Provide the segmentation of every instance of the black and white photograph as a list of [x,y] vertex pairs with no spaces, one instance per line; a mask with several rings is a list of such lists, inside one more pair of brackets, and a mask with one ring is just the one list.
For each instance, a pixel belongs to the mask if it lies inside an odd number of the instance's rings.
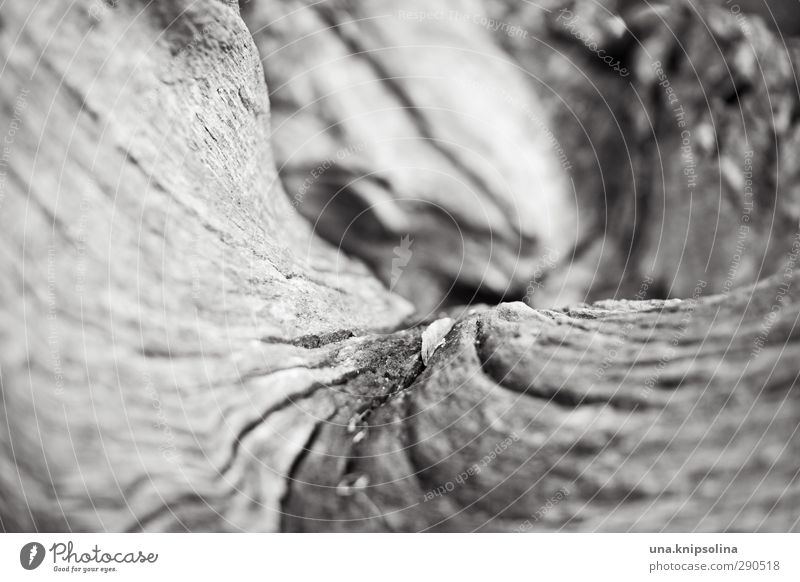
[[88,577],[121,580],[239,577],[352,579],[370,572],[384,580],[448,578],[563,578],[800,580],[800,106],[800,0],[0,0],[0,578],[11,580]]

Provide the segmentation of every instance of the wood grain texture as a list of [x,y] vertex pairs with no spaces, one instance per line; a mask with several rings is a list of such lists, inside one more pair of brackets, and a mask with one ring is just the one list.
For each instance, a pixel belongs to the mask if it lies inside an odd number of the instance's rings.
[[308,370],[314,361],[296,356],[305,351],[287,342],[360,327],[393,328],[410,312],[410,305],[386,292],[365,269],[310,236],[310,229],[292,212],[275,173],[269,141],[268,104],[257,53],[237,11],[224,3],[137,3],[115,7],[86,3],[4,7],[3,53],[9,61],[3,73],[3,103],[13,103],[24,90],[27,100],[9,159],[3,209],[3,408],[8,430],[3,432],[3,528],[10,529],[70,527],[82,529],[276,529],[285,474],[315,422],[288,418],[279,440],[264,437],[283,424],[259,425],[259,418],[340,378],[336,369]]
[[[545,252],[568,253],[576,234],[576,210],[569,180],[545,123],[527,113],[539,108],[537,95],[529,89],[525,73],[498,45],[490,32],[467,19],[486,15],[479,1],[449,0],[434,7],[424,1],[398,3],[381,0],[373,2],[248,2],[243,12],[262,54],[273,110],[276,160],[292,201],[326,239],[365,260],[385,283],[412,300],[424,314],[444,306],[489,298],[522,297]],[[413,241],[403,276],[393,278],[392,264],[405,237]],[[509,106],[509,99],[525,104],[525,108]]]
[[[0,185],[0,426],[0,529],[7,531],[274,531],[799,530],[798,318],[796,210],[792,124],[754,128],[753,147],[761,154],[765,134],[779,145],[760,182],[778,237],[755,248],[769,258],[760,269],[743,270],[730,289],[721,288],[718,273],[680,272],[682,300],[613,301],[537,310],[519,302],[439,308],[453,292],[461,299],[525,294],[533,272],[564,263],[571,247],[593,232],[576,219],[577,210],[603,215],[588,190],[578,202],[545,128],[554,124],[588,185],[593,165],[577,161],[582,148],[529,80],[536,62],[517,47],[466,27],[393,26],[353,2],[294,12],[291,2],[251,2],[242,19],[237,7],[221,0],[110,3],[81,0],[62,4],[6,3],[0,10],[1,98],[5,144]],[[353,180],[375,179],[343,195],[340,213],[386,201],[387,208],[359,223],[350,245],[326,242],[342,229],[341,213],[313,230],[292,206],[299,179],[339,150],[363,142],[305,195],[326,201]],[[537,132],[513,133],[526,111],[505,106],[496,92],[466,103],[447,77],[468,50],[490,86],[534,100],[547,121]],[[765,120],[763,95],[779,95],[774,120],[797,101],[785,88],[792,64],[775,57],[742,123]],[[411,234],[420,263],[405,265],[396,288],[419,307],[390,290],[394,237]],[[456,322],[424,364],[421,334],[443,316]],[[601,268],[608,280],[625,275],[648,298],[670,263],[658,275]],[[461,232],[475,262],[459,267],[441,258]],[[442,41],[411,62],[396,50],[407,36],[410,45]],[[552,203],[575,231],[542,223],[541,206]],[[587,297],[586,281],[563,277],[564,297]],[[563,75],[561,94],[588,104],[579,84]],[[539,164],[537,188],[524,188],[530,175],[521,152]],[[319,52],[294,49],[288,38],[320,43]],[[739,131],[727,109],[709,113],[730,122],[733,148]],[[679,172],[675,151],[664,155],[666,174]],[[516,21],[530,27],[553,25],[520,14]],[[771,33],[758,28],[766,52],[774,49]],[[619,204],[624,207],[631,191],[620,179]],[[477,196],[485,213],[464,201],[465,191]],[[686,36],[705,55],[704,36]],[[724,164],[711,156],[704,163],[722,173]],[[657,109],[653,90],[641,111]],[[588,57],[566,37],[564,49]],[[654,141],[675,139],[668,127]],[[352,58],[355,42],[368,54]],[[565,256],[549,262],[547,248]]]
[[[459,321],[416,382],[371,415],[366,437],[355,444],[345,427],[326,426],[295,473],[284,524],[290,530],[542,531],[546,530],[609,531],[785,531],[798,529],[797,456],[799,449],[796,355],[797,298],[787,296],[763,343],[764,311],[779,292],[777,280],[729,297],[693,301],[609,302],[561,311],[537,311],[515,302]],[[364,475],[367,486],[348,496],[337,495],[336,482],[345,470],[352,480]]]

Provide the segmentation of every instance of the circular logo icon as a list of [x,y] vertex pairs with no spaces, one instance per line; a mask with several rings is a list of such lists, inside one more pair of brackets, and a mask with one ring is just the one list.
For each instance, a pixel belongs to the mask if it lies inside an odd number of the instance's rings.
[[32,570],[41,565],[45,557],[45,549],[43,545],[37,542],[30,542],[23,546],[20,552],[20,562],[23,568],[27,570]]

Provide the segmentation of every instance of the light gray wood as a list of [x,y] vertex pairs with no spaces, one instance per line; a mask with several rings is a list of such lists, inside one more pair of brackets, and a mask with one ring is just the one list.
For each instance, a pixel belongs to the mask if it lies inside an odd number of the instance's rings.
[[[403,80],[417,69],[454,70],[461,58],[430,55],[431,62],[407,64],[402,55],[308,72],[314,52],[297,51],[283,61],[269,52],[320,27],[319,50],[328,58],[357,38],[378,55],[383,46],[438,37],[438,29],[376,22],[354,28],[347,16],[367,14],[364,6],[328,4],[311,14],[343,22],[288,18],[293,4],[261,0],[244,7],[250,31],[234,5],[218,0],[108,3],[81,0],[69,3],[5,3],[0,11],[2,138],[5,142],[0,190],[0,529],[117,531],[718,530],[797,531],[798,524],[798,337],[796,164],[791,148],[761,162],[762,189],[776,222],[753,227],[755,255],[768,257],[761,268],[742,268],[725,296],[717,267],[704,280],[693,263],[678,272],[677,300],[649,300],[672,266],[653,272],[601,262],[601,282],[560,275],[572,246],[595,235],[591,227],[545,228],[535,215],[544,196],[573,220],[578,209],[600,216],[591,186],[596,167],[578,160],[582,140],[558,119],[554,98],[531,85],[529,75],[548,61],[479,29],[447,28],[447,41],[481,53],[471,63],[500,86],[529,93],[575,158],[569,175],[551,150],[540,161],[547,176],[529,199],[518,189],[502,190],[500,176],[524,184],[526,172],[512,152],[552,147],[545,131],[518,135],[512,148],[456,116],[432,114],[436,102],[458,105],[473,94],[436,82],[443,94]],[[346,253],[314,233],[291,204],[300,173],[362,138],[373,145],[382,138],[453,139],[452,150],[370,147],[347,156],[335,180],[384,171],[389,177],[355,198],[439,200],[456,222],[399,207],[371,218],[379,236],[365,223]],[[773,86],[759,88],[745,109],[751,132],[756,155],[777,126],[784,144],[792,143],[797,96],[786,90],[791,69],[765,28],[758,28]],[[349,127],[356,97],[320,104],[314,100],[341,73],[371,85],[370,108],[387,102],[398,122]],[[435,179],[421,183],[399,169],[414,162],[469,184],[492,220],[481,224],[467,203]],[[543,309],[511,301],[494,307],[455,305],[470,295],[521,298],[538,269],[563,282],[564,291],[536,287]],[[480,121],[509,134],[525,114],[490,95],[471,104]],[[289,142],[292,111],[300,107],[295,140],[323,125],[343,121],[347,133],[311,147]],[[421,337],[430,322],[448,316],[456,323],[424,363]],[[619,294],[648,300],[578,303],[556,310],[566,298],[592,298],[622,276],[628,285]],[[438,254],[460,231],[475,256],[460,269]],[[394,290],[390,292],[394,237],[415,238]],[[552,80],[574,104],[590,102],[579,83],[556,67]],[[578,59],[594,59],[556,30],[541,29]],[[481,152],[501,173],[475,167],[456,144]],[[434,119],[421,120],[399,112],[409,99]],[[620,178],[615,204],[626,209],[631,193]],[[294,74],[307,77],[306,85],[274,86]],[[521,13],[512,20],[530,28],[546,25]],[[521,231],[531,232],[519,262],[516,258]],[[764,117],[768,92],[779,115]],[[489,289],[479,283],[485,266],[492,268]],[[596,138],[613,148],[597,118]],[[708,46],[697,31],[698,62]],[[613,95],[618,78],[602,77]],[[497,254],[487,254],[487,237],[495,241]],[[400,79],[387,84],[381,66]],[[460,278],[459,293],[448,294],[450,283]],[[559,259],[550,262],[545,249],[558,249]],[[722,34],[732,22],[719,12]],[[730,209],[720,218],[731,232]],[[645,236],[642,257],[654,249]],[[327,239],[342,228],[332,221]],[[658,139],[675,139],[669,128]]]

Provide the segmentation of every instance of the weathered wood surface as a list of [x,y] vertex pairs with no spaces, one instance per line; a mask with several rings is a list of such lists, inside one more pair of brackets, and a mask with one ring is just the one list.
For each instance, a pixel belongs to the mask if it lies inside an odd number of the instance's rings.
[[[370,19],[348,2],[293,13],[291,2],[252,2],[244,8],[253,37],[235,7],[220,0],[108,3],[84,1],[38,5],[7,3],[0,9],[1,97],[6,135],[0,190],[0,374],[3,429],[0,433],[0,530],[81,530],[750,530],[800,530],[798,367],[797,211],[792,144],[797,97],[791,90],[792,69],[765,28],[757,27],[755,46],[770,58],[740,113],[758,162],[758,213],[747,240],[753,249],[726,286],[740,203],[719,210],[720,201],[739,191],[734,184],[701,187],[697,199],[715,201],[687,237],[683,201],[666,200],[682,174],[676,144],[661,155],[665,184],[644,190],[658,208],[643,219],[637,266],[597,259],[600,277],[571,276],[570,248],[591,246],[596,235],[624,245],[633,196],[628,180],[660,182],[649,170],[654,146],[676,138],[657,102],[659,86],[635,68],[644,103],[617,132],[607,130],[588,89],[570,75],[586,68],[618,99],[607,111],[626,111],[631,90],[602,68],[577,67],[563,75],[554,52],[541,58],[486,30]],[[440,298],[522,296],[541,270],[555,271],[533,295],[550,304],[603,294],[612,280],[628,281],[619,296],[681,295],[685,300],[614,302],[535,310],[521,303],[436,309]],[[291,202],[302,176],[341,149],[361,143],[303,196],[329,197],[347,186],[343,205],[317,229],[336,244],[325,243],[296,213]],[[709,117],[729,135],[702,162],[716,185],[740,151],[741,128],[720,87],[705,110],[691,105],[693,132]],[[394,237],[411,235],[418,263],[404,265],[394,286],[420,307],[387,290],[364,264],[335,248],[355,202],[388,205],[357,222],[353,240],[341,245],[391,284]],[[660,112],[662,120],[621,177],[608,177],[613,214],[596,194],[613,161],[595,160],[586,142],[604,155],[632,136],[648,135],[637,115]],[[461,62],[473,63],[493,89],[465,106],[444,74]],[[584,66],[594,58],[548,21],[520,14],[506,18],[552,39]],[[684,20],[699,65],[718,72],[700,17],[670,7],[667,18]],[[538,131],[513,132],[526,112],[503,103],[502,91],[516,91],[546,119]],[[448,315],[456,322],[424,364],[421,353],[425,324]],[[411,62],[396,50],[407,34],[410,45],[448,42],[471,55],[465,61],[437,45]],[[553,95],[572,98],[593,134],[574,133]],[[718,261],[701,273],[696,259],[716,256],[708,248],[708,216],[719,217]],[[441,256],[461,232],[473,262],[460,266]],[[562,88],[552,94],[537,91],[529,76],[545,65]],[[553,203],[573,228],[542,222],[541,206]],[[698,97],[681,67],[669,74],[685,99]],[[549,126],[574,163],[570,175],[553,152]],[[671,49],[644,13],[642,37]],[[670,251],[661,263],[654,259],[653,223]],[[673,244],[685,244],[692,260],[675,272]],[[536,188],[523,188],[530,175],[519,154],[538,163]],[[318,31],[319,52],[291,49]],[[358,41],[370,54],[360,66],[351,61]],[[723,11],[717,35],[736,34]],[[347,88],[351,94],[319,103],[315,99]],[[639,48],[624,48],[626,62],[634,63]],[[736,287],[773,274],[756,287]],[[613,228],[596,232],[605,215]],[[329,85],[346,74],[345,88]],[[273,133],[268,93],[274,97]],[[645,271],[646,257],[661,266]],[[663,287],[677,271],[675,288]]]
[[[778,196],[778,185],[797,184],[797,82],[786,49],[755,16],[743,21],[725,10],[704,13],[679,2],[666,11],[641,3],[624,6],[629,32],[610,7],[588,2],[490,3],[456,0],[430,5],[424,2],[328,2],[309,5],[290,1],[247,3],[244,13],[263,56],[273,106],[276,159],[292,200],[328,240],[365,260],[386,283],[429,313],[448,300],[472,301],[478,288],[484,298],[523,299],[542,307],[613,297],[635,297],[642,277],[653,277],[652,298],[687,296],[700,278],[709,281],[708,292],[720,292],[759,280],[776,269],[800,219],[794,195]],[[402,259],[405,239],[414,241],[405,269],[414,275],[395,279],[396,258]],[[745,220],[751,232],[741,238],[736,227]],[[745,196],[746,176],[758,178]],[[599,49],[612,65],[595,55]]]
[[[449,1],[432,6],[421,0],[401,3],[381,0],[365,3],[345,2],[305,3],[292,1],[247,3],[243,11],[263,55],[273,112],[276,159],[292,200],[330,242],[363,258],[385,282],[399,292],[411,297],[423,312],[432,312],[447,302],[463,303],[481,297],[522,297],[542,257],[548,253],[567,254],[575,237],[577,215],[570,185],[545,120],[532,121],[526,111],[538,109],[536,94],[530,91],[525,72],[508,57],[489,32],[462,17],[483,13],[479,2]],[[404,276],[393,279],[393,259],[402,255],[404,237],[413,241]],[[508,100],[517,100],[526,107],[509,107]]]

